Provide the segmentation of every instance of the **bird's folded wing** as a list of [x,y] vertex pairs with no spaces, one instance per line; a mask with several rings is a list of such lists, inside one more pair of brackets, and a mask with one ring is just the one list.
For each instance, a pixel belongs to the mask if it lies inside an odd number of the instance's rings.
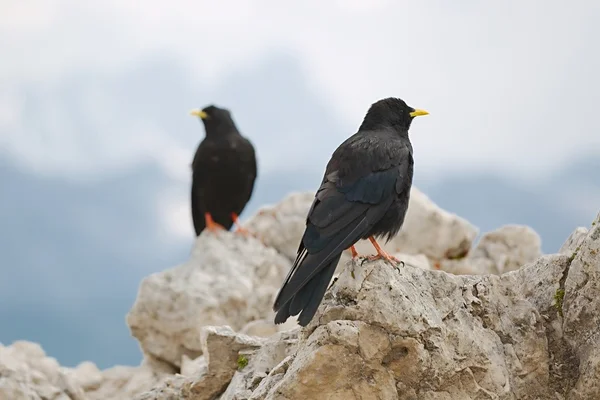
[[399,164],[385,170],[368,173],[357,179],[344,183],[335,171],[327,174],[315,197],[307,218],[307,226],[294,265],[288,274],[274,306],[276,308],[290,299],[333,258],[364,236],[373,225],[382,218],[396,196],[396,181],[402,174]]

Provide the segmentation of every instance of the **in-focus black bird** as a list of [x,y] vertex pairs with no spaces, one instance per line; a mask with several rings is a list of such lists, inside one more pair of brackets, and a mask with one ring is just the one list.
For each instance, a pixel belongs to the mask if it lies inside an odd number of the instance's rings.
[[238,231],[248,233],[239,225],[238,216],[244,209],[252,194],[257,173],[257,166],[254,148],[250,141],[241,135],[232,118],[229,110],[210,105],[200,110],[193,110],[190,114],[200,118],[204,124],[206,135],[197,148],[192,164],[191,209],[196,236],[206,228],[212,231],[223,228],[229,230],[234,223],[238,226]]
[[383,258],[389,261],[399,261],[385,252],[378,244],[375,238],[387,236],[386,242],[396,235],[402,226],[408,206],[413,174],[413,150],[408,135],[409,128],[414,117],[428,115],[426,111],[410,107],[403,100],[396,98],[385,98],[371,105],[357,133],[346,140],[336,149],[327,165],[322,182],[316,194],[306,220],[306,228],[299,246],[296,259],[279,292],[273,306],[276,325],[284,322],[291,316],[298,315],[299,325],[306,326],[314,316],[322,300],[343,251],[350,248],[354,259],[357,255],[354,245],[359,239],[370,239],[378,254],[367,258],[372,259]]

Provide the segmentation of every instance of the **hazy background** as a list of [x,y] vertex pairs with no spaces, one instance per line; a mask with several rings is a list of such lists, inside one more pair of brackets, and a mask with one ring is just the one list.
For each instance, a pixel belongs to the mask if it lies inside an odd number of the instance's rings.
[[541,234],[544,252],[555,252],[575,226],[587,226],[600,208],[599,56],[600,2],[580,0],[576,5],[558,1],[451,2],[439,0],[420,2],[373,0],[305,1],[292,7],[279,1],[132,1],[27,0],[1,3],[0,12],[0,341],[6,344],[21,338],[40,342],[49,354],[68,366],[90,359],[103,368],[116,364],[139,364],[141,354],[124,321],[143,277],[187,260],[193,237],[188,207],[189,163],[204,132],[200,122],[188,115],[190,109],[213,103],[230,108],[242,132],[254,142],[259,155],[259,176],[253,199],[242,216],[247,218],[260,204],[278,201],[291,190],[315,190],[332,150],[358,127],[369,104],[383,97],[397,96],[432,113],[415,121],[411,133],[415,154],[415,184],[442,206],[469,219],[484,232],[508,223],[529,224]]

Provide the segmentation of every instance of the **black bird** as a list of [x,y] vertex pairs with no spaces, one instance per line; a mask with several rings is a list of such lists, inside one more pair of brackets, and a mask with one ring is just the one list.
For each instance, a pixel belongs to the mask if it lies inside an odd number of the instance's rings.
[[228,231],[235,222],[239,232],[248,233],[239,225],[238,216],[244,209],[252,194],[257,173],[257,166],[254,148],[250,141],[241,135],[232,118],[229,110],[210,105],[200,110],[193,110],[190,114],[200,118],[204,124],[206,135],[197,148],[192,164],[191,208],[194,227],[197,236],[206,228],[213,231],[223,228]]
[[403,100],[396,98],[385,98],[371,105],[357,133],[346,140],[335,150],[327,165],[321,185],[317,191],[306,220],[306,228],[299,246],[296,259],[279,292],[273,306],[276,324],[284,323],[290,316],[299,315],[298,323],[304,327],[311,321],[321,302],[343,251],[350,248],[354,259],[358,255],[353,245],[360,239],[370,239],[378,254],[367,258],[372,259],[384,258],[389,261],[399,261],[385,252],[378,244],[375,238],[387,236],[386,242],[396,235],[402,226],[408,206],[413,174],[413,150],[408,135],[409,128],[414,117],[428,114],[428,112],[408,106]]

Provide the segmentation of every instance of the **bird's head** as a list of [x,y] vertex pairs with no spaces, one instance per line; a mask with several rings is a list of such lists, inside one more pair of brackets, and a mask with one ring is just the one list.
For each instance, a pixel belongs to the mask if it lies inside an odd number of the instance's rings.
[[227,109],[218,107],[214,105],[209,105],[201,109],[194,109],[189,113],[193,116],[199,117],[203,123],[208,134],[216,133],[220,131],[223,132],[235,127],[230,111]]
[[367,113],[361,125],[361,130],[375,129],[381,127],[391,126],[399,129],[408,130],[414,118],[418,116],[429,115],[427,111],[411,107],[405,103],[402,99],[390,97],[378,101],[372,104]]

